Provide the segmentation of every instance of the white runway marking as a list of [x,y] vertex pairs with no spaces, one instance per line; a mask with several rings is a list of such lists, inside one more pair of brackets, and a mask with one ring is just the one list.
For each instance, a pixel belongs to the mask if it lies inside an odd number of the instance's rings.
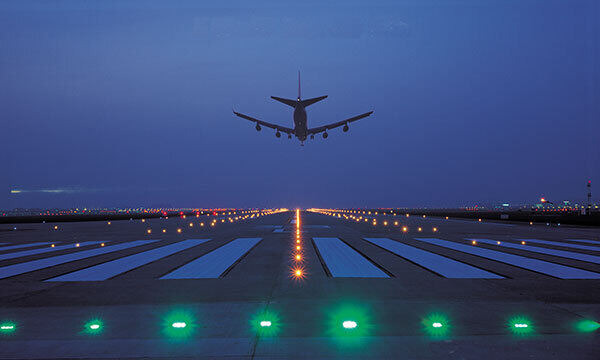
[[[68,245],[63,245],[52,247],[48,246],[40,249],[27,250],[16,252],[4,254],[0,254],[0,260],[4,260],[9,259],[21,257],[37,254],[62,250],[79,247],[75,244],[66,244]],[[80,247],[87,246],[85,245],[90,245],[102,243],[102,241],[89,241],[85,242],[78,243]]]
[[279,228],[272,231],[275,233],[283,233],[284,231],[284,229],[283,228]]
[[474,240],[478,242],[500,246],[523,250],[556,256],[578,260],[600,264],[600,256],[589,255],[567,251],[544,248],[534,246],[511,243],[501,241],[499,245],[496,240],[484,239],[470,239],[466,239],[470,241]]
[[238,238],[196,259],[161,277],[161,279],[186,279],[209,278],[218,278],[241,257],[262,240],[262,238]]
[[581,245],[577,244],[573,244],[557,241],[542,240],[536,239],[523,239],[519,238],[514,240],[536,243],[551,245],[554,245],[573,248],[585,250],[600,251],[600,249],[596,246]]
[[594,244],[599,244],[600,246],[600,241],[595,240],[581,239],[566,239],[564,240],[579,242],[589,243]]
[[436,238],[414,238],[417,240],[471,254],[527,269],[552,276],[563,279],[600,279],[600,274],[567,266],[561,265],[517,255],[509,254],[498,251],[481,248],[476,246],[461,244]]
[[53,243],[51,242],[39,242],[35,243],[31,243],[15,245],[7,246],[0,247],[0,251],[16,249],[30,247],[47,245],[51,245]]
[[498,279],[503,277],[499,275],[486,271],[464,263],[436,254],[386,238],[364,238],[364,239],[389,251],[411,261],[447,278],[493,278]]
[[125,249],[155,242],[156,240],[139,240],[130,242],[124,243],[82,251],[74,253],[56,256],[2,267],[0,267],[0,278],[4,278],[22,274],[33,271],[78,260]]
[[390,278],[387,274],[373,264],[363,256],[338,238],[331,238],[317,237],[313,239],[318,250],[322,258],[333,277],[361,277]]
[[512,227],[517,226],[514,224],[501,223],[495,222],[491,222],[483,220],[480,222],[476,219],[471,220],[451,219],[442,219],[443,221],[456,222],[466,223],[475,224],[495,225],[499,226],[503,226]]
[[211,239],[189,239],[180,242],[168,245],[121,258],[87,268],[50,279],[45,281],[100,281],[105,280],[165,257],[187,249],[199,245]]

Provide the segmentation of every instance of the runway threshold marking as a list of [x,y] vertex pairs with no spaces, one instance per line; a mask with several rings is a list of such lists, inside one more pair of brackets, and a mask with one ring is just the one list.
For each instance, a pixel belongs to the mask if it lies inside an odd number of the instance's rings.
[[168,256],[201,244],[211,239],[188,239],[183,241],[132,255],[117,259],[73,272],[46,280],[47,281],[100,281],[105,280]]
[[22,274],[33,271],[70,262],[125,249],[155,242],[159,240],[139,240],[103,247],[62,255],[36,260],[0,267],[0,279]]
[[103,243],[103,241],[88,241],[84,242],[56,246],[54,247],[46,247],[39,249],[27,250],[10,253],[4,254],[0,254],[0,260],[10,259],[43,253],[80,247],[96,244]]
[[338,238],[320,237],[315,237],[313,240],[320,254],[332,277],[347,277],[380,278],[389,278],[390,276],[376,266],[362,255]]
[[597,256],[579,253],[561,250],[550,249],[527,245],[517,244],[506,242],[500,242],[500,244],[495,240],[488,239],[468,238],[467,240],[471,241],[474,240],[478,242],[499,246],[530,251],[533,252],[551,255],[561,257],[595,263],[600,264],[600,256]]
[[160,279],[187,279],[210,278],[218,278],[239,259],[246,254],[263,239],[261,238],[238,238],[192,261],[161,277]]
[[38,246],[49,245],[53,243],[51,242],[38,242],[36,243],[21,244],[17,245],[5,246],[0,247],[0,251],[10,250],[15,249],[30,247]]
[[593,246],[574,244],[567,243],[556,241],[543,240],[535,239],[529,239],[519,238],[514,240],[536,243],[560,246],[572,248],[585,250],[600,251],[600,248]]
[[436,238],[413,238],[416,240],[474,255],[512,265],[555,277],[563,279],[600,279],[600,274],[593,272],[553,263],[536,259],[533,259],[522,256],[506,253],[499,251],[481,248],[476,246],[461,244]]
[[504,277],[464,263],[424,250],[395,241],[388,238],[364,238],[365,240],[397,255],[421,266],[435,273],[447,278],[481,278],[500,279]]

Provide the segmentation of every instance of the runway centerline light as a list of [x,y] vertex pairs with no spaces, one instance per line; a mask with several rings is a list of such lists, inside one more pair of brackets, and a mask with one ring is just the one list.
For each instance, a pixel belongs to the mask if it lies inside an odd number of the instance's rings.
[[346,329],[353,329],[357,327],[358,326],[356,322],[351,320],[345,320],[347,321],[343,321],[342,326]]

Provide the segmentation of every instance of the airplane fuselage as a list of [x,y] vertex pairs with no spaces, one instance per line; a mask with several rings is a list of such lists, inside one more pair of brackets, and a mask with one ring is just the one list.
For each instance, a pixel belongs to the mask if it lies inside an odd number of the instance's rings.
[[294,122],[294,133],[297,138],[302,142],[306,140],[308,135],[307,120],[307,116],[306,111],[304,107],[299,100],[294,110],[293,118]]

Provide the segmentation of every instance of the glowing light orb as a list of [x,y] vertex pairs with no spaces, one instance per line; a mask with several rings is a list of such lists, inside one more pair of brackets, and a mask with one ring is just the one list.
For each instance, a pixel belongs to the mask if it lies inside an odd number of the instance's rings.
[[188,325],[184,322],[174,322],[170,325],[174,328],[184,328]]
[[261,321],[260,324],[261,327],[270,327],[272,325],[271,321],[265,320],[266,321]]
[[356,322],[351,320],[345,320],[347,321],[343,321],[342,326],[346,329],[353,329],[357,327],[358,326]]
[[431,325],[435,328],[440,328],[444,325],[443,324],[439,322],[435,322]]

